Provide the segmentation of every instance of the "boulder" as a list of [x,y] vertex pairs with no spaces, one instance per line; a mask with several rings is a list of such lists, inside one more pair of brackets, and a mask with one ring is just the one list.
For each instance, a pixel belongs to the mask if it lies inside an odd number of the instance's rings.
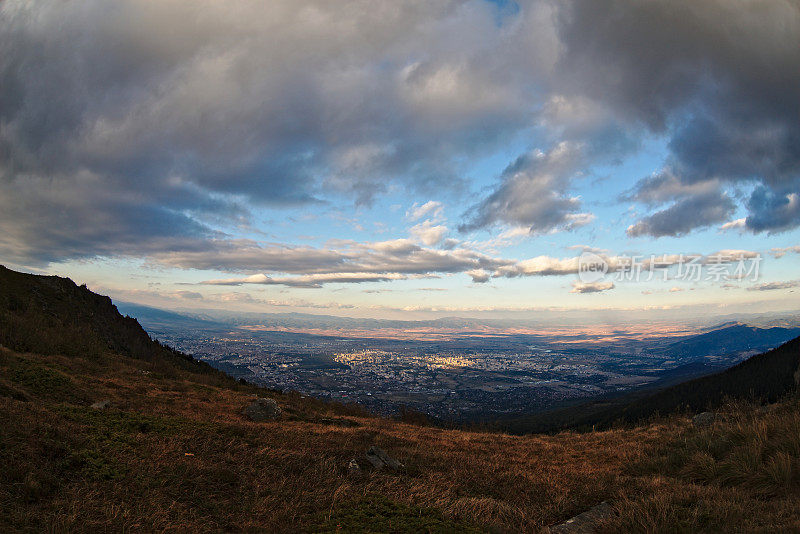
[[381,469],[385,467],[395,471],[404,469],[404,465],[400,462],[392,458],[382,449],[376,446],[371,446],[366,453],[367,460],[377,469]]
[[282,411],[278,405],[274,400],[267,398],[256,398],[251,404],[244,408],[242,413],[251,420],[257,422],[264,422],[277,420],[281,415]]
[[110,400],[104,400],[93,403],[91,406],[92,409],[100,410],[104,410],[108,408],[110,404]]
[[374,468],[378,470],[383,469],[386,465],[377,455],[367,452],[366,457],[369,462]]
[[567,534],[591,534],[597,531],[598,523],[614,515],[614,510],[609,503],[604,501],[596,506],[576,516],[550,528],[550,533]]
[[717,414],[710,412],[703,412],[696,415],[692,418],[692,422],[694,426],[701,427],[709,426],[716,422],[718,418]]

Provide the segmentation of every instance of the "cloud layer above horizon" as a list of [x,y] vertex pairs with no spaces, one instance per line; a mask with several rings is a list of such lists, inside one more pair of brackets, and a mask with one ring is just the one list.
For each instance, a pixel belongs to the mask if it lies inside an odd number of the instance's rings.
[[[505,239],[606,230],[620,223],[599,218],[592,207],[601,201],[633,216],[615,234],[622,249],[630,239],[682,238],[708,229],[782,236],[800,228],[800,4],[793,0],[586,0],[511,2],[284,1],[223,3],[207,0],[36,2],[5,0],[0,11],[0,260],[30,266],[97,258],[132,258],[171,268],[211,270],[235,275],[207,281],[214,284],[255,284],[306,287],[464,273],[475,283],[518,275],[545,256],[509,257],[496,251]],[[328,213],[339,208],[368,209],[388,197],[403,199],[407,234],[384,240],[361,240],[346,236],[320,247],[262,239],[264,215],[291,209]],[[595,191],[598,176],[646,152],[650,142],[664,147],[645,172],[629,178],[623,193],[605,199]],[[487,160],[504,160],[499,173],[475,178]],[[573,293],[606,292],[614,285],[575,285]],[[440,200],[448,199],[460,212],[448,220]]]

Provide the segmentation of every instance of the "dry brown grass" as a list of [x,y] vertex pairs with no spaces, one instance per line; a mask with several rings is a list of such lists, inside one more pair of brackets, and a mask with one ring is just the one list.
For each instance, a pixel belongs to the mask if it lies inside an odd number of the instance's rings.
[[[357,414],[352,409],[291,395],[273,395],[285,411],[285,419],[272,423],[251,423],[239,414],[257,390],[248,386],[222,387],[215,378],[159,369],[154,364],[116,356],[103,360],[17,354],[0,348],[0,490],[2,531],[144,530],[149,531],[282,531],[333,529],[362,501],[378,496],[403,506],[407,516],[433,513],[428,523],[443,531],[473,526],[488,531],[513,532],[537,531],[610,499],[620,514],[602,527],[611,531],[674,531],[786,529],[798,525],[797,471],[800,446],[795,405],[759,415],[750,407],[737,408],[747,415],[699,432],[679,417],[646,427],[584,434],[564,433],[554,436],[516,436],[421,427]],[[350,458],[362,460],[365,450],[375,443],[406,464],[404,473],[370,472],[358,480],[346,475]],[[100,399],[112,400],[108,411],[92,411],[87,404]],[[53,387],[68,387],[68,396],[53,395]],[[404,530],[408,525],[398,519],[389,530]],[[14,379],[14,369],[27,368]],[[343,419],[358,426],[340,426]]]

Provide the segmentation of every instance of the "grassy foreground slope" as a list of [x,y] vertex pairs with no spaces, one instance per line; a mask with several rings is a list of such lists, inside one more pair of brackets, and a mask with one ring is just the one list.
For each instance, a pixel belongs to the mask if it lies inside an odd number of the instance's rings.
[[[597,525],[598,531],[771,531],[800,529],[800,401],[794,393],[767,407],[728,404],[719,423],[698,430],[684,417],[674,416],[634,428],[579,434],[566,432],[553,436],[518,436],[420,427],[368,416],[352,408],[291,395],[281,395],[239,383],[149,340],[134,321],[120,317],[111,304],[64,279],[35,277],[0,271],[0,519],[0,531],[135,531],[486,532],[539,531],[608,499],[616,514]],[[254,395],[273,397],[285,411],[280,421],[251,423],[240,414]],[[407,465],[403,472],[369,471],[363,452],[376,444]],[[355,457],[365,470],[361,477],[349,476],[347,465]],[[91,403],[109,400],[107,409],[93,409]],[[46,339],[36,341],[37,329]]]

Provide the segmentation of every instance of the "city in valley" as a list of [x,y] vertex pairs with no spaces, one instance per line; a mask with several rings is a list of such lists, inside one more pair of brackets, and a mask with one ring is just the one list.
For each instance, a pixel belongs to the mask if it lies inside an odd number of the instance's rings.
[[268,326],[247,324],[255,319],[201,319],[169,313],[153,314],[143,307],[134,307],[138,317],[152,335],[163,342],[207,362],[237,378],[282,391],[296,391],[309,396],[359,404],[376,413],[391,415],[409,409],[443,422],[485,421],[499,416],[535,412],[563,406],[594,397],[611,396],[641,388],[662,386],[731,366],[745,358],[800,333],[797,328],[754,328],[738,323],[713,326],[701,332],[673,332],[669,335],[619,335],[598,341],[595,335],[583,339],[551,331],[545,335],[515,331],[509,335],[468,322],[455,329],[420,329],[413,337],[399,334],[412,328],[396,328],[397,335],[386,335],[398,325],[386,325],[370,334],[368,329],[350,330],[312,327],[319,320],[313,316],[301,317],[308,326],[304,332],[292,331],[296,319],[270,319]]

